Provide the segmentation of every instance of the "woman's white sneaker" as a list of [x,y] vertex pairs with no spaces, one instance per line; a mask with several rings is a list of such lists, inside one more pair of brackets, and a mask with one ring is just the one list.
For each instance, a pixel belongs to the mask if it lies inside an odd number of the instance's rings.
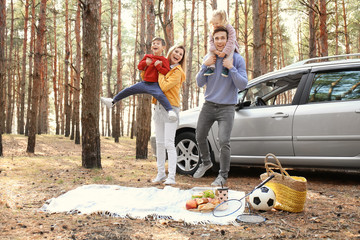
[[175,179],[169,178],[167,178],[164,183],[166,185],[172,185],[176,184]]
[[157,175],[155,179],[152,180],[152,183],[160,183],[164,181],[166,179],[166,175],[162,176]]

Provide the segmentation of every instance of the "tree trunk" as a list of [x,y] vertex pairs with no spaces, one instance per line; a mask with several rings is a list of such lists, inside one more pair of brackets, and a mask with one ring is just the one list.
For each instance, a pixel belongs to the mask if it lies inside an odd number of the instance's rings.
[[[121,9],[121,0],[118,0],[118,21],[117,23],[118,27],[117,56],[117,85],[116,83],[117,88],[116,89],[119,93],[122,88],[122,58],[121,53],[122,55],[121,46],[122,48],[121,37]],[[120,115],[122,107],[123,105],[121,100],[119,105],[118,103],[115,109],[115,126],[114,133],[115,142],[119,143],[120,131]]]
[[[208,37],[208,25],[207,20],[208,22],[207,17],[207,3],[206,5],[207,1],[205,0],[203,1],[204,15],[204,55],[206,55],[208,51],[207,48],[209,38]],[[235,29],[237,30],[236,27]]]
[[217,8],[217,0],[211,0],[211,2],[212,10],[216,10]]
[[319,0],[320,4],[320,46],[320,53],[322,57],[324,56],[328,56],[328,40],[327,25],[326,27],[327,21],[327,17],[326,0]]
[[57,12],[55,8],[55,3],[54,1],[53,20],[53,29],[54,35],[53,58],[53,88],[54,98],[55,118],[55,124],[56,128],[55,129],[56,135],[59,135],[60,133],[59,113],[58,90],[57,83],[58,85],[57,76],[57,26],[56,24]]
[[280,25],[280,14],[279,10],[280,0],[278,0],[276,8],[277,21],[276,23],[278,39],[278,43],[277,46],[278,46],[277,51],[278,58],[277,65],[277,69],[279,69],[283,67],[284,65],[284,59],[283,42],[282,33]]
[[41,66],[43,62],[42,58],[44,39],[46,27],[46,6],[47,0],[41,0],[40,5],[39,22],[37,30],[37,34],[36,47],[34,59],[34,68],[33,85],[31,107],[29,119],[29,133],[27,151],[29,153],[34,153],[35,149],[36,133],[37,113],[39,101],[39,95],[41,80]]
[[261,75],[267,73],[267,59],[266,40],[266,34],[267,18],[267,14],[268,10],[267,5],[267,0],[261,0],[260,3],[259,9],[260,13],[259,12],[260,20],[260,37],[261,35],[260,42],[260,48],[261,54],[260,52],[261,60]]
[[[134,49],[133,68],[133,80],[132,84],[135,84],[136,80],[137,72],[137,57],[138,47],[139,19],[139,0],[137,0],[136,5],[136,24],[135,43]],[[130,138],[133,139],[135,131],[135,126],[136,118],[135,120],[136,106],[136,96],[134,95],[131,97],[133,98],[132,113],[131,129]],[[141,19],[143,19],[143,14],[144,12],[143,7],[144,7],[141,3]],[[143,26],[143,24],[140,25]],[[140,50],[141,52],[141,47]]]
[[[102,39],[101,35],[102,33],[102,28],[101,24],[102,22],[102,3],[100,0],[98,3],[98,13],[99,17],[98,32],[98,38],[99,54],[100,58],[99,61],[100,67],[100,71],[102,71],[102,49],[101,45]],[[102,134],[103,136],[105,135],[105,131],[104,114],[104,108],[102,107],[100,107],[101,117],[102,121],[101,122]],[[103,83],[102,74],[100,74],[100,80],[99,85],[100,83],[100,89],[99,96],[103,96],[104,95],[102,85],[103,87]]]
[[[347,28],[348,27],[347,24],[346,9],[345,4],[345,0],[342,0],[343,11],[344,27],[345,43],[346,50],[346,54],[350,54],[350,47],[349,36]],[[326,10],[326,4],[325,6],[325,12]],[[325,0],[321,0],[323,1]],[[326,21],[326,18],[325,19]]]
[[[28,77],[29,75],[28,82],[29,80],[28,89],[28,95],[27,99],[28,105],[26,121],[25,130],[25,136],[28,136],[28,130],[30,113],[31,107],[30,108],[31,103],[33,79],[33,58],[34,58],[33,54],[29,54],[29,61],[28,65],[29,71]],[[30,45],[29,48],[30,52],[34,53],[35,41],[35,0],[32,0],[31,27]]]
[[[187,8],[186,1],[188,0],[184,0],[184,15],[183,30],[183,45],[186,49],[187,43]],[[205,1],[206,3],[206,0]]]
[[80,34],[81,26],[81,14],[80,1],[78,1],[76,15],[75,26],[76,48],[76,64],[75,68],[74,89],[74,97],[73,112],[73,116],[75,128],[75,137],[74,135],[75,144],[80,144],[80,114],[79,110],[80,104],[80,95],[81,65],[81,38]]
[[174,45],[174,33],[173,14],[173,0],[165,0],[164,14],[165,30],[165,31],[167,34],[165,35],[167,40],[167,43],[166,52],[168,51],[170,47]]
[[3,126],[4,120],[4,115],[5,103],[3,100],[3,94],[5,86],[5,60],[6,62],[4,50],[5,48],[5,43],[6,21],[6,0],[0,0],[0,157],[3,156],[2,136],[4,128],[4,124]]
[[[192,64],[192,60],[193,54],[189,54],[188,57],[187,62],[188,66],[187,64],[186,80],[184,85],[183,86],[183,96],[182,109],[185,110],[189,109],[189,93],[191,84]],[[190,42],[189,53],[192,53],[193,51],[194,39],[194,33],[195,5],[195,0],[192,0],[191,20],[191,29]]]
[[70,127],[71,113],[69,91],[69,59],[70,55],[69,42],[69,26],[68,5],[68,0],[65,0],[65,67],[64,92],[64,98],[65,118],[65,137],[68,137],[70,134]]
[[244,0],[244,6],[243,10],[244,16],[244,21],[243,40],[245,48],[245,58],[247,75],[249,76],[249,63],[250,65],[249,56],[249,40],[248,25],[249,13],[248,4],[247,0]]
[[25,109],[25,102],[26,82],[26,68],[27,48],[27,39],[29,12],[29,0],[26,0],[25,5],[24,27],[24,38],[23,42],[22,63],[22,70],[20,86],[20,110],[18,122],[18,133],[20,134],[24,134],[24,119],[25,113],[24,115]]
[[240,43],[239,34],[239,27],[240,29],[239,20],[239,0],[235,0],[235,10],[234,15],[235,21],[234,26],[236,34],[236,39],[238,43]]
[[[137,112],[137,127],[136,150],[136,159],[146,159],[148,155],[148,142],[150,137],[151,129],[151,96],[147,94],[143,94],[140,101],[139,97],[139,104],[140,108]],[[151,41],[153,39],[155,31],[155,22],[154,1],[152,0],[146,0],[146,14],[147,18],[146,23],[147,23],[146,38],[147,40],[146,45],[147,49],[147,53],[150,53]]]
[[83,94],[82,101],[82,166],[86,168],[102,168],[101,163],[99,124],[99,106],[100,74],[99,60],[98,29],[99,20],[98,7],[98,0],[85,0],[82,7],[83,11],[83,65],[84,73],[82,83]]
[[12,57],[13,55],[14,35],[14,15],[13,0],[10,1],[11,15],[11,20],[10,39],[9,50],[8,54],[6,67],[8,71],[8,76],[7,74],[8,82],[8,86],[7,84],[8,89],[7,94],[7,103],[6,122],[6,133],[11,134],[12,130],[12,120],[13,110],[12,106],[13,100],[12,90],[13,86],[13,75],[14,65]]
[[271,72],[274,70],[275,64],[274,51],[273,53],[274,47],[274,40],[273,23],[274,23],[273,18],[273,12],[272,5],[273,7],[272,0],[269,0],[269,11],[270,17],[269,28],[269,38],[270,42],[269,53],[269,71]]
[[337,0],[334,0],[335,8],[335,38],[335,55],[338,55],[339,53],[339,17],[338,8],[338,4]]
[[[106,74],[107,80],[107,89],[108,93],[107,93],[109,98],[113,98],[113,96],[111,86],[111,75],[112,71],[113,43],[113,2],[114,1],[110,0],[110,27],[107,42],[107,70]],[[112,129],[114,132],[115,124],[114,113],[115,108],[108,109],[108,107],[106,111],[107,118],[108,132],[108,136],[113,136],[114,133],[110,130]],[[110,110],[112,114],[110,118]]]
[[253,11],[253,78],[255,78],[261,75],[261,39],[260,24],[260,20],[259,7],[260,1],[252,1]]
[[316,35],[315,16],[314,5],[315,7],[314,0],[310,0],[309,3],[309,42],[309,58],[313,58],[316,57]]

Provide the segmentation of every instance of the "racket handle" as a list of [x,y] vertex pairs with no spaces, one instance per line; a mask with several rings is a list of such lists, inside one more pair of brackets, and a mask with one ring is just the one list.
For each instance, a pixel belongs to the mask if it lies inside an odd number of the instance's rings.
[[262,182],[257,186],[254,188],[257,189],[261,187],[271,180],[274,176],[275,175],[272,175],[270,176]]

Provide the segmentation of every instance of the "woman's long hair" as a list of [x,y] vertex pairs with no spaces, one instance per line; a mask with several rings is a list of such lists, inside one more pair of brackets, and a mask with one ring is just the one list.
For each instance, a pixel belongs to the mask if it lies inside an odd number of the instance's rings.
[[179,60],[179,63],[185,73],[186,73],[186,51],[184,46],[182,45],[174,45],[174,46],[170,48],[167,55],[167,59],[169,59],[174,50],[178,48],[182,49],[184,51],[183,56],[181,60],[180,62]]

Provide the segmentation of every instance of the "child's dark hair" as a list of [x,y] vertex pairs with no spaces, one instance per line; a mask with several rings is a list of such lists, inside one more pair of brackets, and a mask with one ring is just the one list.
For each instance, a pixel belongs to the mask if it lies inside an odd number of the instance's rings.
[[213,31],[212,35],[213,37],[215,33],[220,32],[226,32],[227,39],[228,37],[228,32],[226,27],[219,27],[217,28]]
[[159,37],[154,37],[152,40],[152,42],[157,41],[161,41],[162,46],[166,46],[165,40],[163,38]]

